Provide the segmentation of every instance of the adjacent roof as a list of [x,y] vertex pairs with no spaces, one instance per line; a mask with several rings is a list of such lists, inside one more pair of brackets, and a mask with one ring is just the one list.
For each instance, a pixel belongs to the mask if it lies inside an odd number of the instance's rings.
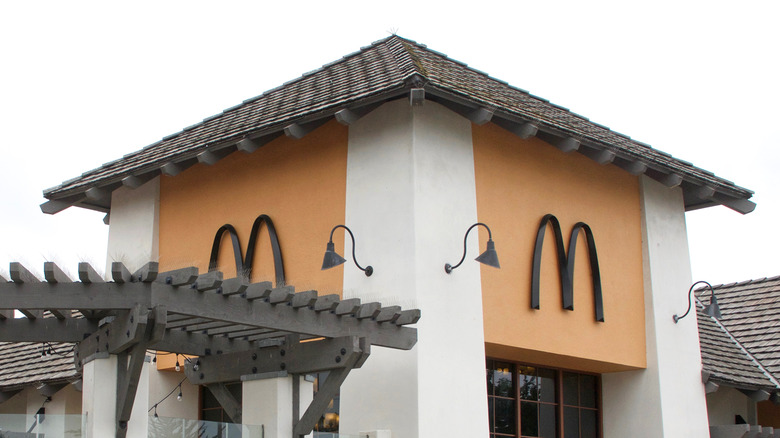
[[73,350],[73,344],[56,343],[0,342],[0,393],[12,391],[31,385],[48,384],[57,384],[71,382],[80,378],[80,372],[74,367]]
[[703,371],[710,374],[709,380],[719,384],[747,390],[764,389],[777,389],[773,382],[761,367],[717,321],[704,313],[701,308],[697,308],[697,313]]
[[[780,388],[780,321],[777,317],[780,307],[780,277],[774,277],[729,284],[713,286],[723,317],[718,321],[703,314],[699,308],[698,317],[701,348],[704,370],[711,372],[717,382],[744,389],[772,389],[776,391]],[[695,292],[705,302],[709,302],[710,296],[708,289],[700,289]]]
[[575,150],[603,164],[611,163],[635,174],[645,174],[669,186],[683,187],[686,209],[693,209],[722,204],[743,213],[751,212],[755,206],[749,199],[753,192],[702,169],[607,128],[450,58],[413,41],[393,35],[253,98],[164,138],[160,141],[44,191],[44,196],[51,201],[41,205],[44,212],[55,213],[72,205],[103,211],[110,210],[110,192],[122,185],[134,187],[162,173],[172,175],[200,161],[210,163],[237,149],[251,151],[237,144],[245,139],[253,140],[255,148],[283,133],[297,138],[334,116],[341,122],[347,124],[388,100],[406,97],[415,89],[414,97],[438,102],[479,124],[491,121],[521,136],[535,135],[567,152]]

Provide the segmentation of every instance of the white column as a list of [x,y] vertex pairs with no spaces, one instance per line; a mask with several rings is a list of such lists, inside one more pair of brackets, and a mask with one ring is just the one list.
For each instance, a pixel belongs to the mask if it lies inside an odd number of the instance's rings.
[[642,208],[643,249],[647,358],[647,366],[645,370],[602,375],[604,438],[623,437],[628,433],[632,436],[653,437],[709,437],[704,386],[701,382],[701,363],[696,316],[692,314],[675,324],[671,316],[684,313],[687,306],[687,293],[692,282],[682,193],[679,188],[671,189],[643,176],[640,184]]
[[[477,230],[472,231],[469,241],[469,252],[463,265],[449,275],[444,272],[444,263],[456,264],[462,254],[464,233],[477,219],[471,123],[434,102],[425,101],[424,106],[410,107],[408,101],[402,99],[384,105],[350,126],[347,173],[346,225],[356,234],[358,262],[374,266],[374,274],[368,278],[349,261],[344,266],[344,292],[346,298],[359,297],[365,301],[380,301],[384,305],[400,304],[403,308],[421,308],[422,318],[418,324],[418,343],[412,351],[398,351],[375,347],[363,368],[352,371],[342,386],[340,432],[345,434],[389,430],[394,438],[435,437],[487,437],[488,429],[481,291],[479,264],[473,260],[485,243],[479,242]],[[351,252],[351,241],[346,241],[345,252]]]
[[[244,425],[250,425],[263,426],[266,437],[293,438],[293,376],[243,381],[242,386],[242,421]],[[313,397],[313,384],[300,376],[300,388],[299,411],[301,416],[309,406]]]
[[116,413],[117,357],[113,355],[107,358],[94,360],[84,365],[82,376],[82,407],[83,413],[86,417],[86,425],[85,434],[87,438],[97,438],[115,436],[116,432]]
[[[113,192],[107,253],[107,276],[110,276],[110,264],[115,261],[122,261],[131,272],[147,263],[158,259],[159,185],[159,178],[155,178],[144,185],[134,190],[121,187]],[[117,365],[117,357],[113,355],[108,358],[94,360],[84,365],[83,374],[82,408],[86,419],[86,437],[101,437],[114,436],[116,431]],[[132,412],[128,427],[128,437],[140,437],[147,436],[148,421],[149,375],[149,364],[144,364],[144,369],[141,374]]]

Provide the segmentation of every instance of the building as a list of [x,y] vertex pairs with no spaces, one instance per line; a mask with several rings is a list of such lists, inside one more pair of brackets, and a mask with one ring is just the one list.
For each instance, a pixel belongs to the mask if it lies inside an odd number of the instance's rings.
[[[707,396],[708,415],[713,437],[742,437],[752,427],[752,433],[762,432],[758,436],[777,436],[780,432],[780,384],[778,379],[780,370],[780,337],[775,319],[776,309],[780,300],[780,276],[714,286],[713,291],[717,297],[722,316],[718,320],[699,311],[698,318],[704,374]],[[709,304],[710,291],[702,288],[698,293],[700,300]]]
[[[753,210],[751,191],[509,85],[417,43],[394,35],[134,152],[46,191],[42,211],[52,214],[72,206],[107,212],[109,227],[108,269],[122,282],[127,277],[111,262],[122,262],[130,273],[155,260],[164,272],[195,265],[203,272],[216,265],[227,279],[250,267],[253,281],[280,279],[275,254],[283,254],[285,283],[354,300],[421,309],[416,344],[410,351],[376,348],[362,367],[351,372],[340,388],[339,433],[384,437],[627,436],[708,436],[708,422],[697,328],[693,318],[674,323],[691,281],[684,212],[688,210],[722,205],[745,214]],[[145,436],[151,410],[163,417],[203,418],[198,401],[209,394],[171,370],[183,357],[168,354],[143,367],[127,434]],[[271,436],[290,436],[291,376],[240,383],[244,424],[262,424]],[[93,385],[115,378],[116,368],[97,358],[85,367],[83,403],[87,432],[105,431],[94,420],[102,405]],[[353,260],[338,268],[322,270],[322,246],[330,232],[337,253],[353,252]],[[500,254],[500,269],[471,262],[487,242]],[[272,219],[279,244],[251,226],[261,213]],[[258,246],[233,252],[225,233]],[[158,403],[167,393],[180,387],[183,403]],[[341,238],[340,223],[352,230]]]

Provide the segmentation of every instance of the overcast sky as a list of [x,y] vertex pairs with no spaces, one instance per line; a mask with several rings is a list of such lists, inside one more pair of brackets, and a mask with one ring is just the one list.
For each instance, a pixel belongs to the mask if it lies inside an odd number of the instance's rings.
[[41,273],[43,261],[52,260],[73,273],[79,261],[91,261],[100,271],[104,267],[107,230],[101,213],[72,208],[53,216],[41,214],[42,190],[146,145],[395,32],[600,123],[755,191],[756,212],[744,216],[720,206],[687,214],[694,280],[722,283],[779,275],[780,178],[776,167],[780,159],[780,25],[780,1],[747,1],[738,2],[610,2],[586,1],[440,2],[260,2],[136,1],[132,2],[76,1],[0,2],[0,187],[4,191],[0,225],[0,275],[7,276],[8,261],[20,261]]

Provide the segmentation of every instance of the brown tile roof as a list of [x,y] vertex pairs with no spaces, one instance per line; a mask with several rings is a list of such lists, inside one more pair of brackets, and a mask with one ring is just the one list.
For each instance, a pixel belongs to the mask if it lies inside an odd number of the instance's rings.
[[[0,392],[18,389],[31,385],[46,383],[53,384],[71,382],[78,379],[80,375],[74,365],[72,344],[54,343],[47,343],[45,347],[40,343],[22,343],[0,342]],[[47,354],[42,357],[44,347]]]
[[747,390],[764,389],[774,390],[779,389],[760,366],[729,333],[725,328],[714,319],[704,313],[702,308],[697,307],[698,326],[703,370],[710,373],[710,380],[716,383]]
[[[780,276],[714,286],[722,316],[721,323],[745,349],[759,361],[776,380],[780,380]],[[696,293],[702,295],[704,301],[709,302],[709,293],[699,289]]]
[[200,152],[234,146],[240,140],[278,133],[292,123],[304,123],[333,116],[340,109],[364,107],[407,95],[412,88],[424,87],[427,99],[467,111],[483,108],[493,112],[493,121],[518,124],[529,122],[537,126],[541,134],[561,138],[571,137],[581,142],[580,152],[596,151],[614,155],[613,163],[622,167],[639,165],[640,171],[655,179],[662,180],[671,175],[684,189],[686,208],[693,209],[721,203],[744,213],[752,210],[751,191],[628,137],[505,83],[415,42],[393,35],[271,90],[164,138],[160,141],[44,191],[45,198],[66,204],[101,210],[110,209],[110,197],[92,195],[85,198],[87,190],[100,187],[103,194],[117,188],[125,176],[156,176],[167,163],[193,163]]

